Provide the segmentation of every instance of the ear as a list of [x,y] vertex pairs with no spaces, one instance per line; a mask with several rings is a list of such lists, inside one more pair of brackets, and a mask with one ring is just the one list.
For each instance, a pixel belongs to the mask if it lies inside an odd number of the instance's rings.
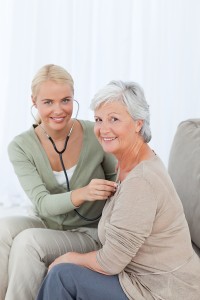
[[37,107],[36,102],[36,97],[33,97],[33,95],[31,95],[32,102],[35,107]]
[[142,120],[137,120],[136,123],[136,132],[139,133],[144,123],[144,121]]

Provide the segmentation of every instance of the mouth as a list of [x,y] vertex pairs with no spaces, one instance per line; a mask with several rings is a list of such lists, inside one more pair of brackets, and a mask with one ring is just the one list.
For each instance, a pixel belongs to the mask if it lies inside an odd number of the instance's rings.
[[65,118],[66,117],[50,117],[50,120],[51,118],[54,122],[58,123],[62,122]]
[[106,142],[112,141],[116,139],[116,137],[109,137],[111,138],[106,137],[102,137],[102,140]]

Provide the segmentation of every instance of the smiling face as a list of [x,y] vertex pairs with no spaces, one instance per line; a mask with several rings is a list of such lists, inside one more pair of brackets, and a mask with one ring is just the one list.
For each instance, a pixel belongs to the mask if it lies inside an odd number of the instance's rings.
[[125,154],[128,154],[135,146],[139,137],[141,139],[139,132],[142,126],[142,120],[134,121],[128,112],[125,106],[121,103],[117,101],[112,101],[114,102],[103,103],[99,108],[95,110],[95,114],[94,116],[95,120],[95,124],[94,131],[96,136],[98,140],[102,146],[105,152],[113,153],[118,159]]
[[73,108],[73,93],[72,89],[69,84],[65,83],[61,84],[53,81],[46,81],[41,84],[39,88],[38,93],[36,97],[32,99],[37,109],[41,119],[43,127],[48,131],[46,132],[57,131],[62,130],[67,128],[68,124],[71,119]]

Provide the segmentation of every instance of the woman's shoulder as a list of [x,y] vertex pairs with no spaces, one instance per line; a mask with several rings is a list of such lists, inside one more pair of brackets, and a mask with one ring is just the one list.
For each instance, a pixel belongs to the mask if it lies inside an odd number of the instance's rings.
[[89,138],[91,140],[89,141],[93,141],[97,142],[97,140],[94,133],[94,122],[93,122],[89,120],[79,120],[80,123],[83,129],[84,137],[85,139]]
[[35,141],[35,136],[34,129],[32,126],[31,128],[25,131],[14,137],[11,141],[8,146],[8,152],[12,152],[13,149],[17,149],[15,148],[17,147],[23,148],[34,143]]
[[82,126],[84,131],[87,130],[92,130],[93,132],[94,128],[94,122],[89,120],[85,120],[81,119],[82,120],[78,120]]
[[93,155],[97,156],[97,154],[98,154],[103,157],[105,154],[102,147],[98,141],[94,133],[94,122],[87,120],[79,120],[79,121],[82,126],[83,130],[83,134],[84,144],[83,142],[84,147],[83,147],[88,154],[89,155]]
[[32,127],[27,130],[21,133],[14,137],[12,141],[9,143],[13,144],[11,143],[17,143],[26,142],[28,138],[29,139],[33,139],[34,135],[34,128]]
[[166,173],[166,169],[161,159],[156,155],[155,156],[148,160],[145,160],[141,162],[135,167],[130,171],[126,178],[128,179],[133,178],[142,179],[140,180],[152,179],[153,181],[154,177],[160,176],[162,174]]

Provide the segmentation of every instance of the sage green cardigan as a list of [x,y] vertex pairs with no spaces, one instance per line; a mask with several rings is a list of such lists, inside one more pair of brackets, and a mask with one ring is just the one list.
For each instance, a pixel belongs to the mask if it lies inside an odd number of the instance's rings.
[[[73,205],[70,198],[70,193],[57,183],[47,156],[35,132],[33,126],[29,130],[15,137],[8,147],[8,153],[15,172],[23,189],[28,197],[32,202],[34,207],[35,213],[44,221],[48,228],[64,230],[85,226],[90,227],[97,227],[98,221],[89,222],[82,219],[75,213]],[[80,120],[83,130],[83,143],[79,159],[76,168],[70,181],[70,189],[73,190],[85,186],[94,178],[101,178],[111,180],[115,180],[115,166],[116,162],[113,156],[105,153],[96,138],[93,131],[94,122]],[[104,201],[97,201],[93,202],[85,202],[78,210],[84,217],[92,218],[99,216],[105,203]]]

